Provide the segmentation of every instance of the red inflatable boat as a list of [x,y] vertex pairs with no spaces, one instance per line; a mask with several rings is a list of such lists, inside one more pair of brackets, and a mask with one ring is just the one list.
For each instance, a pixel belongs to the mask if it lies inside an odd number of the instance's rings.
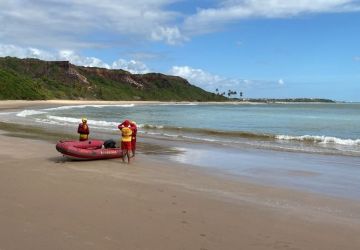
[[121,148],[101,148],[105,141],[99,140],[89,140],[85,141],[59,141],[56,145],[56,149],[65,156],[73,159],[82,160],[90,160],[105,159],[118,158],[122,157],[122,152]]

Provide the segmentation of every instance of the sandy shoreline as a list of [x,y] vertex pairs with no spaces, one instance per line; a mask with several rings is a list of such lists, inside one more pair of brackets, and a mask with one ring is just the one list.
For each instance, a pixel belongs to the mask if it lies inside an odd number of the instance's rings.
[[[180,104],[189,103],[223,105],[234,105],[232,104],[240,105],[245,104],[243,105],[248,105],[269,104],[265,102],[234,101],[220,102],[195,102],[185,101],[181,102],[177,101],[165,101],[167,102],[161,101],[110,101],[88,100],[37,100],[33,101],[23,100],[0,100],[0,110],[11,109],[18,109],[28,107],[56,106],[57,105],[111,105],[134,104],[144,105],[149,104],[160,104],[165,103]],[[310,104],[306,103],[277,102],[272,104]],[[312,104],[322,104],[320,103],[309,103]]]
[[[35,140],[21,134],[16,137],[7,136],[8,132],[0,131],[0,245],[0,250],[15,249],[186,249],[324,249],[357,249],[360,245],[360,202],[342,198],[335,198],[290,189],[251,183],[245,179],[235,178],[188,165],[170,162],[166,156],[139,154],[132,165],[123,164],[118,160],[78,162],[66,161],[55,149],[53,140]],[[0,103],[0,109],[15,109],[38,106],[61,105],[94,104],[94,102],[50,101],[5,101]],[[306,175],[308,172],[294,172],[294,175]],[[97,104],[114,104],[114,102],[95,102]],[[135,102],[116,102],[116,104],[126,104]]]
[[278,188],[274,188],[226,179],[188,166],[140,155],[132,165],[123,164],[118,160],[81,162],[65,161],[49,142],[11,137],[0,135],[1,158],[0,177],[0,197],[1,201],[0,226],[0,249],[51,249],[59,247],[63,249],[356,249],[360,244],[358,236],[360,229],[360,203],[329,198]]

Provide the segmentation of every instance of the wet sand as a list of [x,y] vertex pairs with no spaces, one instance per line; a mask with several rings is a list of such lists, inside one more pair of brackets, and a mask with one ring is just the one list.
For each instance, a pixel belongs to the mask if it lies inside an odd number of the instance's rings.
[[[68,161],[55,150],[55,142],[52,137],[47,140],[36,140],[31,138],[8,136],[6,131],[0,131],[0,249],[196,249],[200,250],[225,249],[358,249],[360,245],[360,203],[355,200],[333,197],[290,189],[253,183],[243,178],[232,178],[215,171],[169,161],[167,155],[147,155],[141,152],[132,164],[122,164],[120,159],[101,161]],[[304,172],[293,172],[294,175],[308,175]]]
[[262,186],[240,181],[230,180],[223,176],[213,175],[187,165],[176,164],[140,154],[131,165],[123,164],[118,160],[77,162],[67,161],[55,151],[54,145],[48,142],[29,139],[16,138],[0,135],[1,154],[0,181],[0,197],[1,203],[0,222],[0,249],[328,249],[357,249],[360,245],[360,219],[359,214],[360,206],[357,202],[330,198],[278,188]]

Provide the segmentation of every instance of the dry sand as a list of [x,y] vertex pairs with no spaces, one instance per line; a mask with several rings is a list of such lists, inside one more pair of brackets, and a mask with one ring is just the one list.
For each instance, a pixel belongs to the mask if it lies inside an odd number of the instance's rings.
[[[194,249],[198,250],[257,249],[316,249],[333,250],[360,249],[360,202],[318,195],[281,188],[264,186],[248,182],[246,179],[235,178],[187,165],[177,164],[167,160],[165,156],[147,156],[140,153],[131,165],[122,164],[120,160],[88,161],[78,162],[65,160],[56,150],[54,142],[6,136],[7,132],[0,131],[0,250],[27,249],[123,249],[127,250],[138,249]],[[34,102],[8,102],[7,107],[2,101],[1,108],[18,108],[34,106]]]

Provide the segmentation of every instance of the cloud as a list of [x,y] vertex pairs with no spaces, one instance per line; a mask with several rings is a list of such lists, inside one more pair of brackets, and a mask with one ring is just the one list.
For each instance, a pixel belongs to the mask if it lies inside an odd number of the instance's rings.
[[152,31],[151,35],[151,39],[155,41],[164,41],[169,44],[172,45],[178,44],[189,40],[188,38],[182,35],[178,27],[158,27],[156,30]]
[[352,59],[355,61],[360,62],[360,56],[356,56]]
[[46,1],[42,0],[2,0],[0,3],[0,40],[5,43],[10,43],[28,46],[46,47],[50,44],[59,48],[91,47],[100,43],[102,45],[123,40],[130,39],[134,41],[145,38],[152,40],[161,41],[171,44],[175,44],[184,40],[182,33],[175,23],[181,14],[167,9],[168,5],[179,0],[105,0],[101,1],[95,0],[50,0]]
[[0,0],[0,40],[4,43],[16,44],[20,46],[31,46],[45,48],[51,47],[59,49],[70,49],[118,46],[125,43],[131,45],[142,42],[147,40],[166,43],[170,45],[180,44],[189,41],[192,36],[217,31],[227,24],[250,18],[285,18],[310,13],[330,13],[360,11],[359,1],[355,0],[227,0],[209,1],[201,6],[208,6],[207,8],[197,9],[194,14],[172,8],[172,4],[182,1],[194,8],[197,3],[187,0],[99,0]]
[[76,65],[90,67],[98,67],[105,68],[109,69],[111,67],[109,65],[105,63],[101,60],[97,58],[93,57],[85,57],[78,54],[73,51],[69,50],[63,50],[59,51],[57,56],[57,60],[66,60]]
[[8,45],[0,44],[0,57],[11,56],[21,58],[35,58],[43,60],[65,60],[75,65],[81,66],[92,67],[98,67],[110,69],[123,69],[133,73],[141,74],[150,72],[150,70],[145,64],[140,61],[132,60],[119,59],[115,61],[110,65],[104,62],[100,59],[95,57],[91,57],[83,56],[71,50],[62,50],[55,52],[51,52],[34,48],[25,48],[13,45]]
[[150,69],[143,63],[139,61],[132,60],[128,61],[123,59],[120,59],[112,63],[112,69],[123,69],[130,72],[134,74],[142,74],[149,73],[150,71]]
[[247,89],[270,88],[274,88],[285,83],[282,79],[278,80],[279,81],[267,80],[245,79],[224,77],[219,75],[210,73],[205,71],[201,69],[192,68],[188,66],[174,66],[170,69],[169,74],[170,74],[182,77],[186,79],[191,83],[202,88],[207,90],[213,92],[218,88],[220,92],[230,90],[241,90]]
[[36,58],[46,60],[55,60],[56,56],[46,51],[35,48],[30,47],[26,48],[24,48],[9,44],[0,44],[0,56],[3,57],[8,56],[12,56],[20,58]]
[[118,46],[125,43],[129,44],[140,43],[147,40],[166,43],[172,45],[180,44],[190,40],[191,36],[217,31],[227,24],[248,18],[285,18],[310,13],[328,13],[360,11],[359,1],[355,0],[227,0],[209,1],[201,6],[210,6],[205,8],[199,9],[193,14],[172,8],[172,4],[182,1],[194,8],[197,3],[187,0],[106,0],[100,1],[94,0],[0,0],[0,40],[4,43],[16,44],[20,46],[31,46],[45,48],[51,47],[59,49],[70,49]]
[[215,88],[217,88],[224,83],[225,79],[217,75],[211,74],[201,69],[195,69],[188,66],[173,66],[170,70],[170,74],[182,77],[186,79],[191,83],[203,88],[206,89],[214,91]]
[[189,16],[185,19],[183,29],[189,33],[204,33],[213,32],[221,28],[228,23],[251,18],[287,18],[303,14],[318,13],[330,13],[349,12],[360,11],[360,6],[359,1],[355,0],[222,0],[218,6],[211,8],[199,9],[196,14]]

